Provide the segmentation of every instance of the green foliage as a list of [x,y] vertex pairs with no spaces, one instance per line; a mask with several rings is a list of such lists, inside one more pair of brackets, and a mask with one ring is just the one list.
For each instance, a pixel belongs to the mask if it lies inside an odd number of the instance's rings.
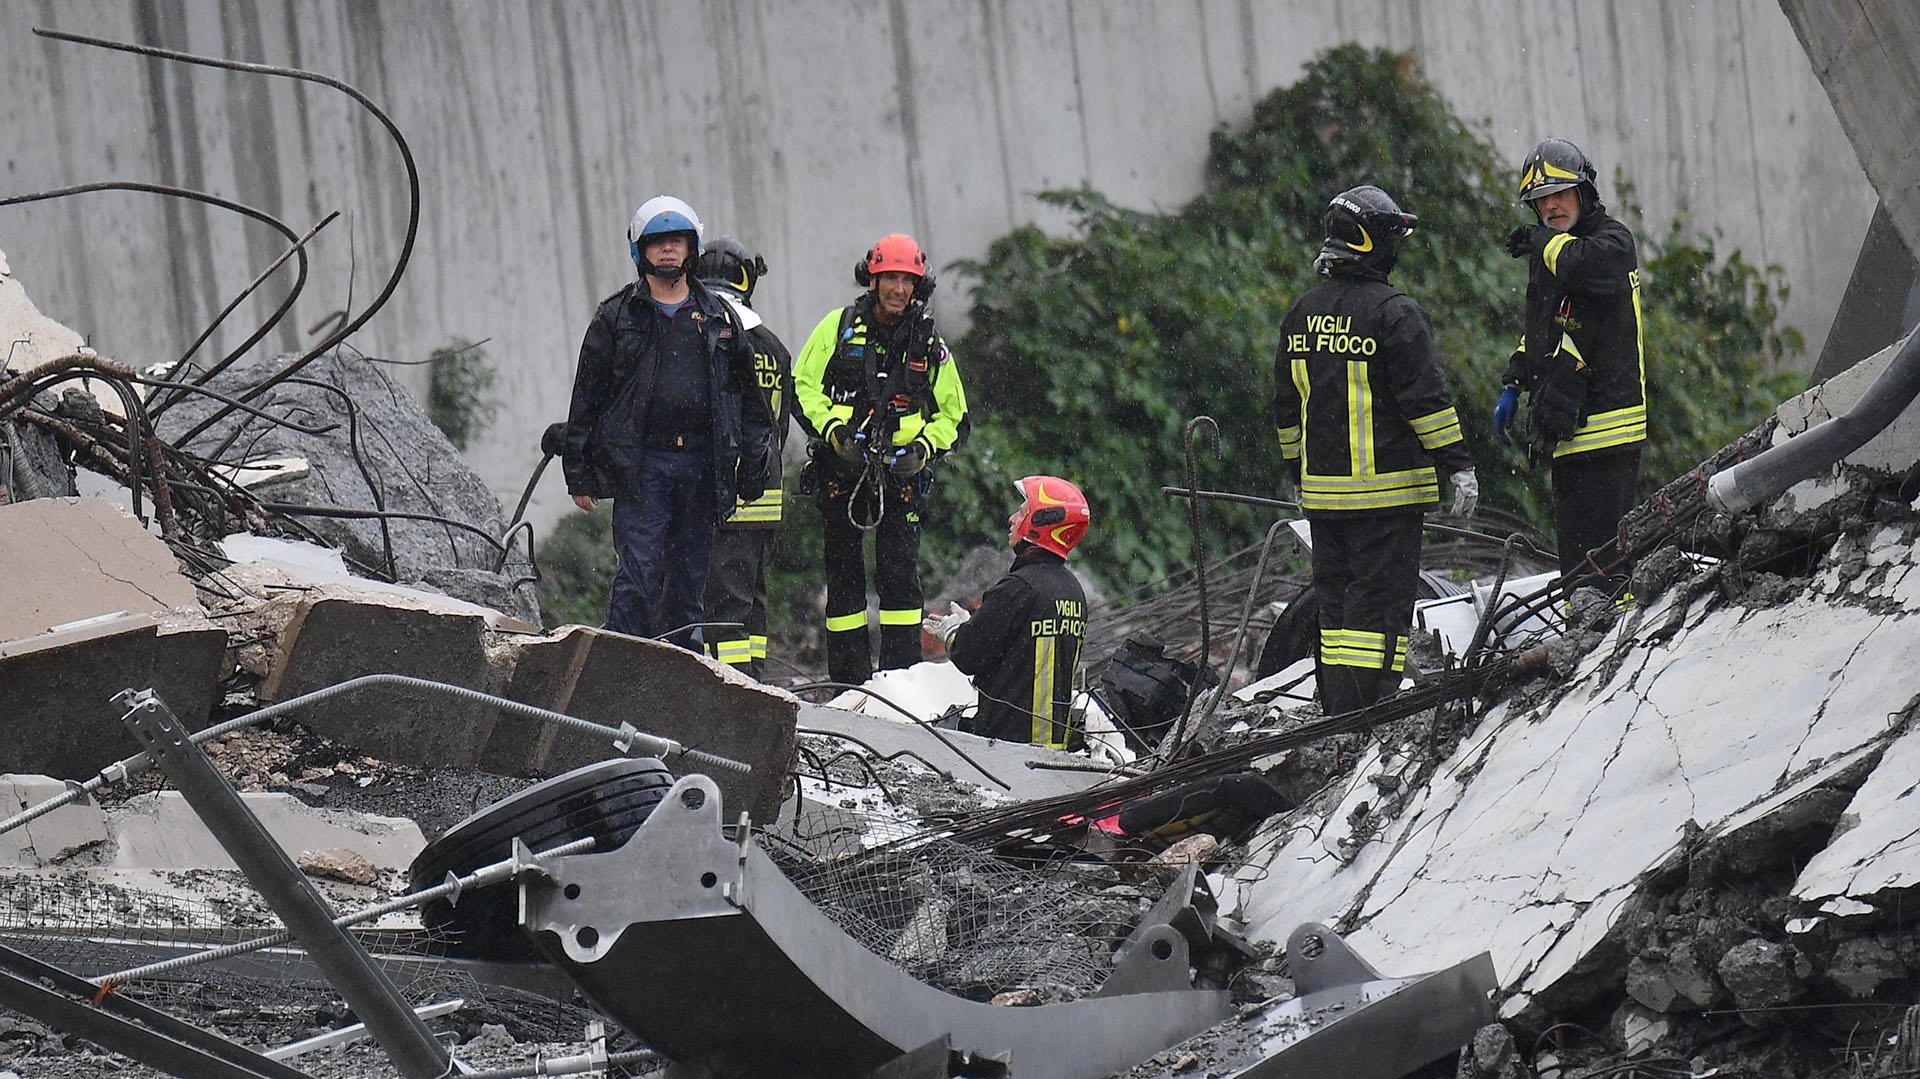
[[472,438],[490,423],[498,411],[499,402],[489,395],[497,376],[481,345],[456,336],[449,344],[430,353],[428,409],[429,417],[456,448],[466,450]]
[[[1086,188],[1046,192],[1039,198],[1074,214],[1075,234],[1057,238],[1024,226],[995,241],[984,260],[961,267],[976,278],[971,331],[957,349],[967,378],[975,434],[965,450],[944,463],[926,541],[930,567],[950,566],[973,543],[998,541],[1014,478],[1038,470],[1080,481],[1095,509],[1095,524],[1077,557],[1116,586],[1150,579],[1186,562],[1190,543],[1185,507],[1158,488],[1186,482],[1180,430],[1190,416],[1208,414],[1220,424],[1223,458],[1199,457],[1200,486],[1285,497],[1285,482],[1269,413],[1278,325],[1294,298],[1311,286],[1325,205],[1335,193],[1365,182],[1379,185],[1420,218],[1420,229],[1404,244],[1394,282],[1427,308],[1487,503],[1545,524],[1550,516],[1547,483],[1491,429],[1491,408],[1519,326],[1526,276],[1501,243],[1509,229],[1533,218],[1513,200],[1514,177],[1433,91],[1410,57],[1348,44],[1319,56],[1300,81],[1260,100],[1246,129],[1212,135],[1205,192],[1175,213],[1128,211]],[[1651,489],[1756,422],[1794,379],[1763,373],[1801,348],[1797,332],[1775,328],[1778,269],[1757,270],[1734,254],[1719,262],[1711,241],[1689,241],[1676,229],[1658,250],[1643,249],[1648,363],[1656,443],[1644,469]],[[1270,512],[1216,503],[1208,506],[1209,548],[1218,553],[1258,539]]]
[[602,500],[591,514],[570,511],[555,524],[537,551],[540,573],[538,589],[543,618],[548,628],[568,624],[599,626],[605,621],[611,581],[617,562],[612,540],[612,500]]

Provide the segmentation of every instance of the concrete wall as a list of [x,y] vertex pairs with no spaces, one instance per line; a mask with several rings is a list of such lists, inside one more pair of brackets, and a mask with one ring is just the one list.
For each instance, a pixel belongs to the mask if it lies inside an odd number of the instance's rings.
[[[489,339],[507,409],[470,457],[504,499],[515,497],[534,461],[539,428],[564,414],[577,341],[595,302],[630,278],[623,229],[634,205],[661,190],[688,196],[715,233],[736,233],[764,251],[774,270],[761,291],[762,313],[794,346],[821,314],[850,295],[850,264],[882,232],[912,230],[943,266],[1025,220],[1060,227],[1030,197],[1038,189],[1087,182],[1126,206],[1176,207],[1199,190],[1209,130],[1245,121],[1251,104],[1324,48],[1350,39],[1416,52],[1439,89],[1514,162],[1548,132],[1575,138],[1610,176],[1622,164],[1655,222],[1684,213],[1757,261],[1783,264],[1794,286],[1786,312],[1818,349],[1873,208],[1873,193],[1775,0],[1733,0],[1699,8],[1648,0],[1435,4],[1409,0],[1201,0],[1158,4],[1077,0],[658,0],[645,4],[158,0],[43,3],[0,5],[0,57],[9,99],[0,119],[0,195],[107,178],[155,180],[211,190],[276,212],[298,233],[336,207],[348,213],[316,243],[314,280],[273,346],[291,350],[325,314],[376,294],[399,250],[408,204],[397,155],[381,130],[336,91],[51,42],[28,33],[34,25],[315,70],[353,84],[391,112],[420,162],[424,206],[412,264],[393,300],[354,340],[367,354],[416,362],[454,335]],[[168,360],[284,245],[264,228],[219,212],[144,195],[100,194],[0,211],[0,246],[39,304],[121,360]],[[535,504],[543,522],[565,505],[555,468]],[[254,302],[235,316],[235,343],[268,309]],[[950,319],[965,306],[954,278],[943,304]]]

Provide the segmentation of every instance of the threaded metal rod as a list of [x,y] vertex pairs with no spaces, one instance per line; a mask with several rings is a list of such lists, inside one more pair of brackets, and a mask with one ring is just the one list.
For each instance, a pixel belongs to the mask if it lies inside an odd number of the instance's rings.
[[[727,757],[686,747],[674,740],[641,732],[624,723],[617,728],[456,685],[404,675],[384,673],[363,676],[304,694],[207,728],[190,735],[196,745],[356,690],[378,686],[394,686],[420,689],[495,708],[511,714],[610,739],[623,755],[637,747],[650,756],[681,759],[705,766],[751,775],[753,766]],[[0,822],[0,835],[90,795],[104,787],[127,780],[152,769],[153,761],[145,751],[112,764],[85,782],[70,782],[63,792]]]
[[[493,884],[510,877],[521,864],[517,859],[509,857],[452,880],[333,918],[334,924],[343,929],[407,908],[475,887]],[[94,984],[115,986],[206,963],[222,960],[291,942],[295,936],[289,931],[283,930],[266,936],[167,959],[90,979]],[[538,858],[567,856],[586,852],[595,845],[595,839],[589,836],[537,853]]]

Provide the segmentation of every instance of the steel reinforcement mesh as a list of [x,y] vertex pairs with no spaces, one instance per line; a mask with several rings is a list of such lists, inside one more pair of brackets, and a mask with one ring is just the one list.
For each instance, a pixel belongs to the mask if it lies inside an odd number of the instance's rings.
[[[852,938],[924,982],[970,999],[985,1000],[1003,992],[1030,988],[1046,1003],[1077,999],[1100,987],[1112,970],[1112,953],[1135,926],[1156,889],[1118,883],[1111,869],[1061,860],[1030,868],[957,843],[934,839],[909,850],[867,851],[851,840],[841,849],[807,855],[770,843],[776,859],[805,896]],[[797,832],[821,835],[833,831],[843,813],[810,821],[804,816],[794,824]]]
[[[179,890],[165,893],[124,887],[80,874],[0,876],[0,944],[88,979],[207,949],[259,939],[283,928],[262,900],[232,873],[179,874]],[[286,944],[155,974],[115,987],[114,992],[169,1011],[201,1026],[213,1021],[230,1034],[240,1030],[267,1044],[306,1036],[314,1025],[325,1027],[348,1021],[336,991],[300,947]],[[577,1040],[595,1012],[507,987],[481,983],[464,970],[426,957],[450,942],[445,931],[351,929],[409,1003],[416,1007],[457,998],[465,1000],[464,1012],[509,1024],[520,1041]]]

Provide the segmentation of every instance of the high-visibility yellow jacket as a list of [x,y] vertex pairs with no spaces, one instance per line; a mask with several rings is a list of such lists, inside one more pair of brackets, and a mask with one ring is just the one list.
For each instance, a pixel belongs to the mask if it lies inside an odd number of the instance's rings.
[[953,449],[963,436],[968,404],[957,363],[920,304],[913,304],[901,322],[889,327],[871,318],[871,293],[849,306],[829,313],[814,327],[793,367],[797,417],[811,438],[824,439],[833,426],[845,423],[857,431],[865,429],[877,445],[884,433],[887,445],[906,446],[920,440],[928,457]]

